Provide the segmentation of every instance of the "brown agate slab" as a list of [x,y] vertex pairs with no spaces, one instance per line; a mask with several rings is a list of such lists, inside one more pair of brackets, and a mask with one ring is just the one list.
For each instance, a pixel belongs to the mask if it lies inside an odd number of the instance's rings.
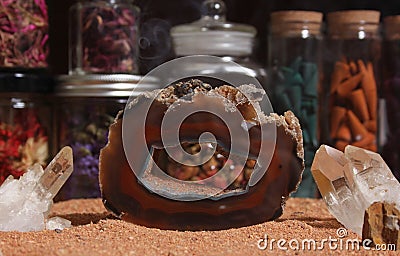
[[[192,80],[169,86],[160,91],[155,91],[152,98],[147,94],[141,95],[129,104],[123,115],[122,111],[110,127],[109,142],[100,152],[100,185],[105,206],[121,219],[150,227],[165,229],[192,230],[216,230],[251,225],[278,218],[282,213],[284,204],[290,193],[296,190],[304,168],[302,134],[298,120],[290,110],[283,117],[275,114],[267,116],[261,112],[255,100],[249,98],[248,94],[243,94],[243,90],[251,90],[252,86],[248,85],[237,88],[226,85],[215,88],[198,80]],[[164,147],[173,148],[178,145],[170,145],[161,139],[161,127],[163,118],[167,116],[168,109],[173,103],[177,103],[175,112],[191,110],[193,114],[187,117],[179,128],[179,141],[186,152],[193,155],[201,148],[209,146],[211,154],[207,161],[193,165],[175,161],[167,153]],[[211,113],[196,110],[207,106],[217,110],[227,116],[233,115],[232,104],[242,116],[241,122],[230,124],[229,129],[221,116],[217,117]],[[209,132],[214,135],[217,145],[209,143],[199,143],[199,136],[205,132]],[[145,125],[141,127],[136,117],[143,112],[145,103],[149,103]],[[231,138],[230,134],[235,134],[235,130],[245,132],[249,139],[249,146],[246,151],[245,140],[240,136]],[[241,166],[227,157],[236,155],[239,162],[243,160],[245,164]],[[154,166],[158,167],[166,178],[155,174]],[[222,172],[222,166],[229,166],[232,171]],[[165,134],[168,136],[177,131],[167,130]],[[126,124],[132,125],[129,130],[124,130]],[[234,177],[231,183],[227,182],[232,174]],[[146,144],[140,149],[141,140]]]

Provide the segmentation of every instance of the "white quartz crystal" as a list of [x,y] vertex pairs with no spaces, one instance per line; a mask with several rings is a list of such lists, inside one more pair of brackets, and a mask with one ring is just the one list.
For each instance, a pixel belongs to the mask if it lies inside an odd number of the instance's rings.
[[365,210],[374,202],[382,202],[384,201],[400,205],[400,184],[396,179],[384,161],[379,154],[363,149],[349,145],[345,149],[345,153],[323,144],[318,150],[314,158],[311,170],[320,192],[327,205],[328,209],[332,215],[347,228],[361,235]]
[[29,168],[21,178],[15,179],[10,175],[0,187],[0,231],[36,231],[45,229],[45,220],[52,204],[54,197],[70,175],[73,169],[72,164],[72,149],[69,147],[64,147],[50,163],[45,170],[38,163]]
[[46,221],[46,229],[49,230],[64,230],[62,229],[67,228],[71,227],[71,221],[65,219],[60,217],[52,217]]

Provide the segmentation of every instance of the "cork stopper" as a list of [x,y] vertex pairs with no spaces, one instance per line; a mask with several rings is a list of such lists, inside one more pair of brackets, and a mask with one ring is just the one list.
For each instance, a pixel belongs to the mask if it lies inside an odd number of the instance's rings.
[[319,12],[309,11],[278,11],[271,13],[271,23],[290,22],[310,22],[321,23],[323,15],[323,14]]
[[332,12],[327,14],[327,19],[328,23],[332,24],[333,23],[347,23],[345,24],[352,23],[379,23],[380,13],[379,11],[369,10],[345,10],[347,11],[342,11]]
[[[354,32],[362,31],[366,33],[373,34],[377,34],[379,26],[380,12],[372,10],[348,10],[344,11],[331,12],[327,14],[328,34],[332,35],[336,35],[344,37],[349,37],[352,33],[355,35],[359,35],[353,33]],[[361,33],[358,39],[363,39],[363,33]]]
[[399,40],[400,38],[400,15],[395,15],[393,16],[388,16],[384,18],[384,33],[385,39],[390,40]]
[[309,11],[296,11],[290,10],[288,11],[280,11],[272,12],[270,16],[271,24],[271,33],[275,35],[279,35],[292,36],[300,35],[303,37],[307,37],[310,35],[316,35],[320,34],[323,14],[319,12]]

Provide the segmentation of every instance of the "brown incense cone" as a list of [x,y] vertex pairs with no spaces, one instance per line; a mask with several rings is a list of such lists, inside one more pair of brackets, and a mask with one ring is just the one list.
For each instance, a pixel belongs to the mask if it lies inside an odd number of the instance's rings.
[[331,94],[335,92],[340,85],[341,82],[351,77],[349,65],[343,62],[339,61],[338,60],[335,64],[335,65],[331,78],[331,87],[330,92]]
[[351,131],[352,131],[353,138],[355,141],[359,141],[363,139],[368,133],[367,129],[366,129],[357,117],[353,112],[354,111],[349,110],[347,113],[348,118]]
[[359,73],[355,75],[341,83],[338,87],[337,90],[338,95],[342,98],[349,96],[349,95],[359,84],[362,81],[363,75],[362,73]]
[[357,66],[354,61],[351,61],[349,64],[351,73],[354,74],[355,74],[359,71],[358,70]]
[[358,61],[357,59],[357,63],[359,67],[361,73],[367,73],[367,69],[364,63],[360,58]]
[[367,65],[367,71],[371,74],[372,74],[373,77],[374,75],[374,70],[372,62],[368,62]]
[[367,133],[362,139],[351,144],[354,146],[363,148],[370,147],[370,146],[375,144],[375,135],[370,133]]
[[361,83],[362,88],[366,97],[368,108],[370,115],[371,119],[375,120],[376,118],[377,104],[377,92],[376,83],[374,75],[373,67],[371,62],[368,62],[367,67],[365,65],[363,61],[362,60],[358,60],[358,64],[360,68],[360,72],[364,74]]
[[365,97],[363,90],[359,89],[358,89],[350,93],[350,100],[352,103],[354,112],[360,120],[364,122],[370,120],[369,115],[367,103]]
[[376,120],[371,120],[364,122],[364,126],[366,127],[368,131],[372,133],[376,133],[377,129],[377,124]]
[[347,124],[344,122],[342,122],[342,123],[337,131],[335,138],[338,139],[349,142],[351,142],[351,140],[352,136],[351,131]]
[[368,104],[369,114],[370,112],[371,119],[375,120],[376,119],[377,105],[377,100],[378,102],[377,96],[376,85],[374,80],[370,80],[374,82],[372,84],[371,82],[371,87],[375,87],[375,89],[370,91],[367,93],[365,93]]
[[371,89],[371,98],[369,104],[368,104],[371,117],[375,120],[376,119],[377,107],[378,102],[377,93],[377,88],[376,81],[375,79],[373,66],[371,62],[368,62],[367,66],[367,70],[369,73],[371,77],[371,81],[373,81],[371,88],[375,88],[373,90]]
[[336,134],[340,124],[346,114],[346,108],[341,107],[337,106],[334,106],[332,109],[330,120],[330,135],[332,139]]

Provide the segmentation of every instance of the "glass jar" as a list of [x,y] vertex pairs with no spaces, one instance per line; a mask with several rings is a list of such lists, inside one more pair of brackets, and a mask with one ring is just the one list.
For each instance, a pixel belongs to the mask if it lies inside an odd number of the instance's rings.
[[[72,147],[74,160],[74,171],[58,195],[56,200],[64,200],[74,198],[91,198],[100,197],[98,177],[98,169],[100,149],[104,147],[108,140],[108,130],[118,112],[124,108],[129,96],[135,96],[142,92],[157,89],[156,83],[152,84],[141,84],[139,89],[137,85],[141,78],[140,76],[130,75],[91,75],[61,76],[59,85],[57,86],[56,93],[57,102],[55,106],[55,110],[57,114],[56,126],[57,140],[57,148],[60,149],[64,146],[68,145]],[[152,81],[148,79],[145,81]]]
[[379,11],[354,10],[327,13],[328,33],[324,53],[324,83],[321,104],[322,113],[320,118],[322,142],[343,151],[345,146],[349,144],[376,152],[377,148],[378,108],[378,64],[381,53],[381,43],[379,33],[379,21],[380,15]]
[[0,28],[0,47],[2,52],[0,55],[0,69],[40,69],[48,67],[47,59],[49,51],[48,36],[48,17],[47,6],[45,0],[0,0],[1,7],[0,14],[1,25]]
[[[53,86],[53,80],[40,77],[36,77],[37,80],[33,80],[33,75],[26,77],[22,74],[20,74],[12,80],[8,74],[0,74],[0,169],[0,186],[10,174],[16,178],[20,177],[29,167],[36,163],[46,166],[52,154],[52,126],[53,114],[51,106],[51,99],[49,95]],[[36,86],[38,82],[42,86]]]
[[133,0],[95,0],[93,1],[81,1],[77,3],[70,8],[69,31],[69,74],[114,73],[123,73],[136,74],[138,70],[137,60],[138,52],[137,38],[138,34],[139,9],[132,4]]
[[400,147],[398,142],[400,139],[400,116],[399,112],[400,100],[400,16],[389,16],[384,19],[384,37],[382,51],[383,54],[382,59],[383,68],[382,69],[382,95],[385,105],[385,124],[381,132],[384,136],[380,141],[380,145],[382,145],[382,156],[398,180],[400,180]]
[[264,68],[253,59],[253,51],[257,30],[253,27],[248,25],[226,22],[226,7],[223,1],[217,0],[205,0],[202,5],[202,18],[192,23],[179,25],[172,28],[171,33],[175,53],[177,57],[196,55],[211,55],[220,57],[225,60],[228,64],[232,61],[242,66],[245,69],[238,69],[233,66],[228,70],[221,70],[220,65],[216,66],[211,63],[199,63],[199,65],[205,65],[207,71],[207,75],[214,75],[219,72],[224,73],[224,72],[237,73],[244,73],[249,76],[257,78],[260,83],[264,84],[266,73]]
[[269,37],[268,62],[269,67],[267,89],[274,111],[281,115],[288,110],[292,110],[299,120],[302,128],[305,154],[305,168],[302,181],[295,195],[301,197],[316,197],[316,187],[311,174],[310,169],[315,153],[319,145],[318,134],[318,90],[320,82],[321,66],[321,57],[320,53],[322,40],[321,29],[322,17],[322,13],[309,11],[279,11],[271,13]]

